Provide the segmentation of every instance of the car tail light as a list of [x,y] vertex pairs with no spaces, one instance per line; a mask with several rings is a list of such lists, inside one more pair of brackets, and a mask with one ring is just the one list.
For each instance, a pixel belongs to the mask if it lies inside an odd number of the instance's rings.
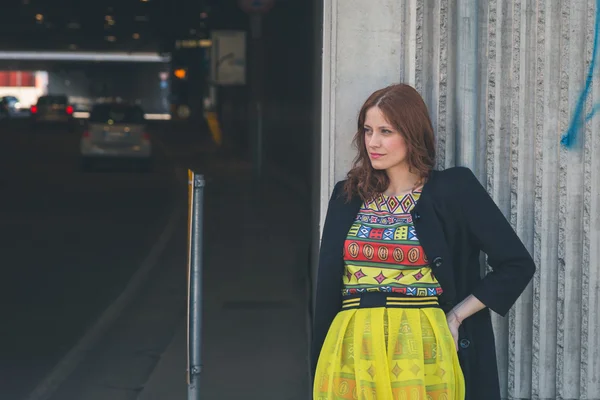
[[33,114],[37,113],[38,109],[36,105],[32,105],[30,110],[32,114]]
[[69,115],[73,114],[74,110],[74,108],[70,105],[66,107],[66,113]]
[[142,133],[142,139],[146,141],[149,141],[150,139],[150,135],[147,133]]

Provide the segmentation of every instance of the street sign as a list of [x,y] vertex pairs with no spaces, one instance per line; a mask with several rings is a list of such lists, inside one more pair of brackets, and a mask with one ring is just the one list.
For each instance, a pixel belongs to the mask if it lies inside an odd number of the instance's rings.
[[275,0],[238,0],[239,5],[245,12],[250,13],[266,13],[274,6]]
[[212,37],[211,76],[213,82],[217,85],[227,86],[232,85],[246,85],[246,32],[242,31],[226,31],[216,30],[211,32]]

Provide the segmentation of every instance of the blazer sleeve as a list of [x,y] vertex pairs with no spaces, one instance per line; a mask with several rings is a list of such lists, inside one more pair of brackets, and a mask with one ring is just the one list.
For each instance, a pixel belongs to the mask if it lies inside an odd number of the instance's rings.
[[343,265],[342,254],[337,254],[332,248],[331,244],[340,238],[331,237],[335,232],[337,221],[335,204],[337,197],[342,194],[343,182],[337,182],[329,202],[328,209],[325,220],[319,256],[319,261],[316,286],[316,297],[314,307],[313,330],[311,348],[311,373],[314,378],[319,355],[328,331],[334,318],[341,308],[342,300],[342,273]]
[[472,294],[488,307],[500,315],[505,316],[529,283],[533,276],[536,269],[533,259],[518,236],[493,200],[470,169],[460,167],[462,188],[460,199],[463,209],[463,214],[472,238],[482,252],[487,253],[489,266],[493,269],[479,283],[475,288]]

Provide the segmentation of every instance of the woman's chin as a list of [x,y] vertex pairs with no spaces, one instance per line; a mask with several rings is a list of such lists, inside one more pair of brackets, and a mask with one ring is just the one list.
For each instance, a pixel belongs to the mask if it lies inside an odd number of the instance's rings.
[[372,160],[371,163],[372,168],[376,170],[385,170],[386,168],[386,166],[385,166],[381,163],[376,160]]

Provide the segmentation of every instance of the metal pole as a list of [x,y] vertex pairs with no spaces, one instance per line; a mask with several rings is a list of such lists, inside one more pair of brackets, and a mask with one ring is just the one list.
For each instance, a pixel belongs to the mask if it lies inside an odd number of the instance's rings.
[[188,320],[188,371],[189,375],[188,384],[188,400],[200,400],[199,380],[202,367],[201,356],[202,310],[202,271],[203,239],[203,202],[205,181],[203,175],[197,175],[190,170],[189,176],[190,180],[189,185],[190,195],[189,244],[189,290],[188,299],[189,303]]

